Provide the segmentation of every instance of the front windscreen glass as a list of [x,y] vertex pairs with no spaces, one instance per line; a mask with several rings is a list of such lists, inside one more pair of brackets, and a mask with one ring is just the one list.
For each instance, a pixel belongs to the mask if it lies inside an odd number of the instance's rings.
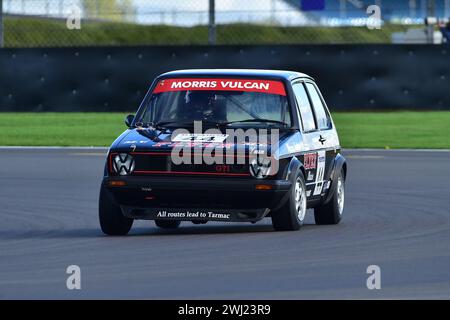
[[138,121],[145,124],[153,124],[162,123],[169,124],[174,126],[199,121],[232,125],[239,125],[291,127],[291,116],[284,86],[281,81],[247,79],[175,79],[166,79],[159,81],[152,93],[144,103],[144,109]]

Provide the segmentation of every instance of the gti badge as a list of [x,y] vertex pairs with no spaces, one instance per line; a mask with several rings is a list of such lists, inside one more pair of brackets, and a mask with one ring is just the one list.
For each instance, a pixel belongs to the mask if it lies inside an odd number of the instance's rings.
[[127,175],[132,173],[135,167],[135,162],[133,158],[130,154],[122,153],[118,154],[114,157],[113,165],[115,173],[116,172],[120,175]]

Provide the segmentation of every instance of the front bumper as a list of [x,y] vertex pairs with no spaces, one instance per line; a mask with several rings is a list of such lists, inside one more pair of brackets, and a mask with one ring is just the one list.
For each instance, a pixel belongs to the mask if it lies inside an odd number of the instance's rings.
[[[284,197],[291,187],[291,182],[286,180],[269,180],[217,178],[166,177],[125,176],[127,177],[105,177],[102,184],[111,192],[115,200],[122,208],[125,215],[136,219],[156,219],[222,221],[256,221],[266,216],[270,210],[279,206]],[[264,185],[266,190],[258,190],[256,185]],[[111,186],[113,181],[116,186]]]

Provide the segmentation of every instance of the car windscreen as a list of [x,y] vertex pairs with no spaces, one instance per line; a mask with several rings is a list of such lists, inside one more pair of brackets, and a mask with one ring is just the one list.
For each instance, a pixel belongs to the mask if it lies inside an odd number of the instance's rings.
[[292,122],[284,85],[281,81],[254,79],[176,79],[165,79],[158,82],[152,93],[144,103],[144,110],[140,116],[139,121],[143,123],[169,123],[173,124],[197,121],[204,121],[214,123],[232,123],[236,126],[240,121],[253,126],[281,126],[290,127]]

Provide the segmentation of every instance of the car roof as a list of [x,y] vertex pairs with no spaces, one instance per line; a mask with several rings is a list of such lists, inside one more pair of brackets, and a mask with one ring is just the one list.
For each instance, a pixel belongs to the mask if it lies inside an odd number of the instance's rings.
[[313,78],[306,74],[294,71],[280,70],[251,69],[186,69],[184,70],[176,70],[164,73],[159,76],[164,78],[169,77],[192,76],[224,76],[228,77],[231,76],[246,77],[244,76],[253,77],[266,77],[283,79],[288,81],[292,80],[296,78],[308,78],[313,80]]

